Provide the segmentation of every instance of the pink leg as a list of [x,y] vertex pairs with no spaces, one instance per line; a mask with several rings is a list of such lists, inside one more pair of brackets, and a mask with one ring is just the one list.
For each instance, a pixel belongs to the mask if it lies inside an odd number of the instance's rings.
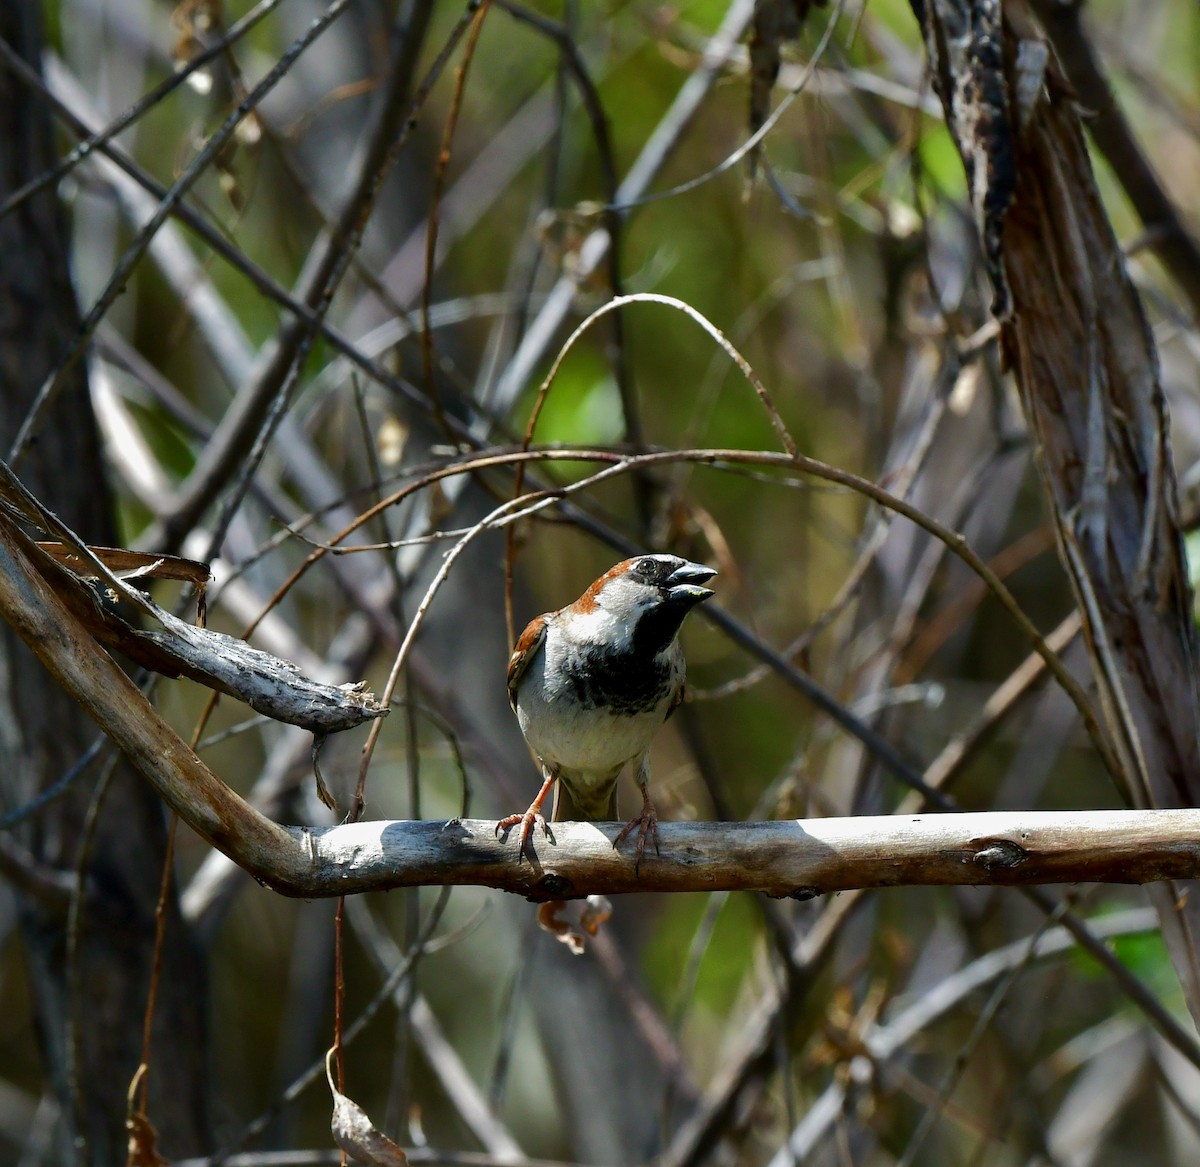
[[650,774],[649,753],[647,752],[638,759],[636,767],[635,776],[643,797],[643,806],[639,815],[628,822],[619,833],[614,841],[614,849],[637,828],[638,836],[635,863],[635,871],[639,869],[648,835],[653,838],[656,854],[660,852],[656,810],[648,790]]
[[537,795],[527,810],[522,813],[516,813],[499,820],[496,827],[496,835],[500,834],[516,824],[521,823],[518,859],[527,852],[528,841],[536,826],[540,825],[544,834],[549,835],[547,823],[541,811],[542,805],[557,777],[543,766],[544,781]]

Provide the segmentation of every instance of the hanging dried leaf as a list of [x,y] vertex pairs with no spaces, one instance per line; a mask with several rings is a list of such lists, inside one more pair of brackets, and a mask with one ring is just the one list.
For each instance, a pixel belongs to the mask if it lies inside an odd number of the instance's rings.
[[354,1101],[337,1089],[334,1083],[331,1066],[333,1051],[332,1047],[327,1053],[326,1061],[327,1077],[333,1100],[331,1128],[335,1144],[356,1162],[372,1167],[405,1167],[410,1162],[402,1148],[376,1128],[365,1111]]
[[[587,938],[596,936],[600,928],[612,915],[611,902],[603,895],[590,895],[584,900],[566,901],[561,899],[549,901],[539,907],[536,918],[539,927],[567,946],[574,955],[582,955],[585,951]],[[564,919],[563,912],[569,913]]]
[[136,1108],[135,1102],[141,1090],[148,1068],[146,1063],[141,1063],[134,1075],[128,1091],[125,1125],[128,1137],[127,1150],[127,1167],[169,1167],[168,1162],[157,1150],[157,1131],[146,1114]]

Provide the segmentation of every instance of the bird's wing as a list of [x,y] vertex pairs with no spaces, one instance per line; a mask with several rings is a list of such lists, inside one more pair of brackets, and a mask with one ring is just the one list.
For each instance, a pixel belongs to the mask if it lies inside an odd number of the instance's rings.
[[510,704],[515,713],[517,707],[517,690],[522,677],[544,644],[546,633],[547,618],[545,614],[534,618],[527,626],[519,638],[508,664],[507,677],[507,686]]

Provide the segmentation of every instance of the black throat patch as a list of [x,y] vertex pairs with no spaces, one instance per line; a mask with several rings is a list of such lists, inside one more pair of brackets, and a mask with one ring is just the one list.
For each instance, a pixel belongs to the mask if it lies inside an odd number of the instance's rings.
[[[632,715],[648,711],[670,694],[672,683],[672,669],[668,659],[655,653],[635,651],[615,652],[608,650],[596,650],[580,653],[565,663],[564,677],[578,703],[588,709],[605,708],[616,714]],[[663,646],[671,642],[669,636]]]
[[684,600],[664,600],[640,614],[632,635],[632,655],[647,658],[652,658],[667,648],[677,635],[685,618],[696,602],[690,599]]

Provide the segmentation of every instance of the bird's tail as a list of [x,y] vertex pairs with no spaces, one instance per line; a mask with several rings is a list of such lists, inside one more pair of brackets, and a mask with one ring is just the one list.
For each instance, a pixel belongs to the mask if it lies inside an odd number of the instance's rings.
[[617,805],[617,783],[615,779],[608,788],[600,787],[592,798],[586,797],[586,792],[572,789],[560,778],[555,787],[552,821],[619,821]]

